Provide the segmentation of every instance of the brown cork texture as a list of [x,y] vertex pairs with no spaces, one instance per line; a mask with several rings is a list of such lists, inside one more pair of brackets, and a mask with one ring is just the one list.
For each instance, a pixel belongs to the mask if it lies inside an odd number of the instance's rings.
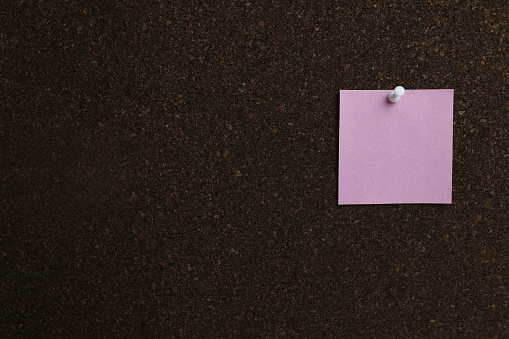
[[[508,171],[509,4],[503,0],[295,1],[75,1],[0,1],[0,272],[0,337],[136,337],[263,338],[267,337],[424,338],[509,338]],[[337,206],[338,89],[393,89],[397,84],[409,89],[455,89],[454,116],[453,205],[403,205]]]

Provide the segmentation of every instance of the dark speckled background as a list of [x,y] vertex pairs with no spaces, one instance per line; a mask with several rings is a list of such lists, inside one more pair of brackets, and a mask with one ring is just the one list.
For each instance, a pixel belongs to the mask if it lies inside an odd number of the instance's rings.
[[[0,1],[0,181],[1,225],[0,336],[5,337],[144,336],[227,337],[509,337],[508,244],[508,162],[509,4],[505,1],[261,1],[111,1],[24,1]],[[453,205],[426,205],[337,206],[338,89],[392,89],[396,84],[411,88],[455,88]]]

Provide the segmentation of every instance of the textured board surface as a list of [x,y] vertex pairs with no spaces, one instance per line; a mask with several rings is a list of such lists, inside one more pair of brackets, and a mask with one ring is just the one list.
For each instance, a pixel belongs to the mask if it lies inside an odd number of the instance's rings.
[[[508,9],[506,1],[213,1],[24,1],[4,1],[0,7],[0,203],[1,214],[0,337],[255,337],[508,338],[508,296],[508,94]],[[337,205],[339,90],[386,90],[402,84],[409,89],[454,88],[454,136],[452,205]]]

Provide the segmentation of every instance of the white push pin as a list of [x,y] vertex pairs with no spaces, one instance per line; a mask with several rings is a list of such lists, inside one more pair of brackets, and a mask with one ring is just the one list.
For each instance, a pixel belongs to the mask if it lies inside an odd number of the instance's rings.
[[397,86],[394,90],[390,92],[389,96],[389,100],[392,102],[398,102],[405,93],[405,89],[401,86]]

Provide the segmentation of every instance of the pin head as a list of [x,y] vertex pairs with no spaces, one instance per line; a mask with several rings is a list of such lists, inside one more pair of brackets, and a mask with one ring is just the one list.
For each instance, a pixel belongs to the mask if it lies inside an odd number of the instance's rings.
[[397,86],[394,90],[390,92],[389,96],[389,100],[392,102],[398,102],[400,99],[405,93],[405,89],[401,86]]

